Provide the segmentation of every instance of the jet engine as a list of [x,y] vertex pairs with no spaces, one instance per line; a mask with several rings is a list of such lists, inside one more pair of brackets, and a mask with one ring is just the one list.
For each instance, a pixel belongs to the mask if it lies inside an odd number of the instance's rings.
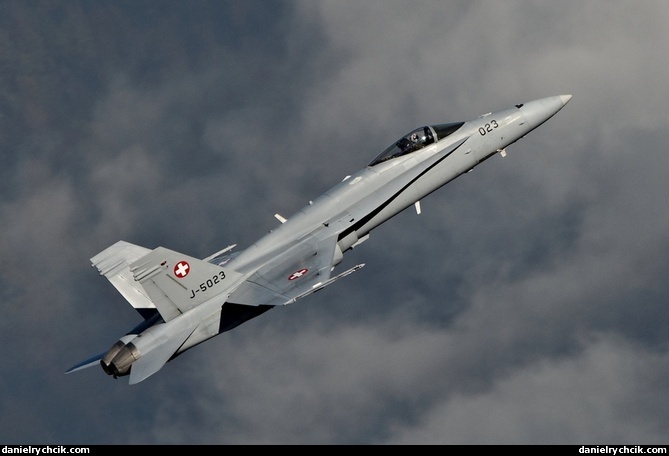
[[139,351],[131,341],[137,337],[136,335],[127,335],[117,341],[103,357],[100,361],[103,370],[109,375],[111,375],[115,378],[129,374],[132,363],[139,359],[141,355]]

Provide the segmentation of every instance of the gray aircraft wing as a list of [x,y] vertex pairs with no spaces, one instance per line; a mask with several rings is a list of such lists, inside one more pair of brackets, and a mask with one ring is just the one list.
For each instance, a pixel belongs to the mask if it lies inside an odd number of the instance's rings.
[[321,230],[312,233],[267,262],[249,277],[229,298],[229,302],[250,305],[284,305],[292,303],[323,288],[338,279],[347,275],[363,266],[359,265],[331,278],[332,269],[341,260],[341,251],[338,252],[337,239],[338,233],[330,230]]

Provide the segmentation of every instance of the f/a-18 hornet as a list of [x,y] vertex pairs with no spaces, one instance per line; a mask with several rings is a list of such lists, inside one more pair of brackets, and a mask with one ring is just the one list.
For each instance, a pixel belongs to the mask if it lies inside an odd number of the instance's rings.
[[276,213],[280,225],[246,249],[235,253],[233,244],[203,259],[198,259],[160,246],[152,250],[122,241],[117,242],[90,259],[92,263],[139,313],[144,320],[118,340],[111,348],[72,367],[67,373],[98,364],[113,378],[129,375],[129,384],[138,383],[160,370],[164,364],[193,347],[275,307],[291,304],[362,268],[363,264],[335,273],[345,253],[366,241],[373,229],[413,204],[420,214],[420,200],[497,153],[506,156],[506,148],[555,115],[571,98],[570,94],[538,99],[468,121],[421,126],[400,137],[362,169],[346,177],[338,184],[287,219]]

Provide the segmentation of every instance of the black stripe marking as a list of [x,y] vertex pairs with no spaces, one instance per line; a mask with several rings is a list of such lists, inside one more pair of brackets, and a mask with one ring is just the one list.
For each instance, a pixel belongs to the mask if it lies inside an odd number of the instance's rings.
[[469,137],[468,137],[458,145],[413,179],[387,200],[368,214],[357,221],[357,222],[346,229],[338,236],[338,241],[344,238],[354,231],[356,231],[363,226],[379,213],[393,201],[399,197],[403,192],[418,180],[448,157],[462,146]]

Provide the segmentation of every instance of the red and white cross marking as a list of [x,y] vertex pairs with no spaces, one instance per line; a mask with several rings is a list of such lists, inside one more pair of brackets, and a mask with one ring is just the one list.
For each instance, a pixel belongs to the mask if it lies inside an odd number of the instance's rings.
[[182,260],[175,265],[174,270],[174,274],[179,278],[183,278],[187,276],[190,270],[190,266],[187,262]]
[[305,275],[308,271],[308,269],[304,268],[303,268],[291,274],[288,278],[288,280],[292,281],[297,279]]

